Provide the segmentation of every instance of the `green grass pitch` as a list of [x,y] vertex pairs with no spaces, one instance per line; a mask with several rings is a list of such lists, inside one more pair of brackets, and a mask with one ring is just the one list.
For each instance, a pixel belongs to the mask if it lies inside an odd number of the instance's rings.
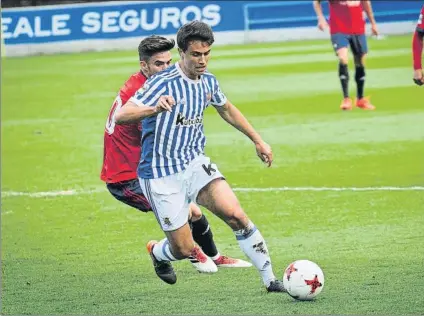
[[[335,55],[328,41],[255,44],[213,48],[210,68],[217,76],[225,93],[244,113],[273,148],[276,163],[268,170],[256,157],[254,148],[245,137],[222,121],[212,108],[205,114],[205,129],[208,141],[206,150],[235,189],[244,208],[259,228],[267,241],[276,274],[281,277],[285,266],[297,259],[307,259],[317,262],[325,272],[326,282],[322,294],[314,302],[297,302],[287,295],[267,294],[255,269],[221,269],[214,275],[198,274],[187,261],[174,263],[179,281],[172,287],[157,279],[145,248],[146,241],[163,237],[153,214],[145,215],[118,202],[106,191],[99,178],[102,159],[102,143],[104,127],[109,108],[120,86],[138,68],[137,51],[70,54],[21,58],[2,59],[2,119],[2,199],[1,203],[2,255],[2,314],[300,314],[424,314],[424,308],[424,144],[424,88],[413,85],[410,45],[410,35],[369,41],[370,51],[367,63],[366,91],[378,109],[372,112],[361,111],[341,112],[338,107],[341,99]],[[220,253],[244,258],[231,230],[206,210]],[[66,191],[61,194],[45,196],[29,193]],[[355,83],[351,79],[351,94],[355,97]],[[340,190],[323,190],[326,186]],[[244,191],[239,188],[262,189]],[[395,191],[386,187],[403,188]]]

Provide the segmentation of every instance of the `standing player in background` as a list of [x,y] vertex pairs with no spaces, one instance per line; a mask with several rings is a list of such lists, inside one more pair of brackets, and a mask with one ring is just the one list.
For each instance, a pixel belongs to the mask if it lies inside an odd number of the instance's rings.
[[422,66],[423,39],[424,35],[424,6],[423,6],[419,17],[418,22],[416,29],[414,33],[412,46],[413,54],[413,59],[414,75],[413,79],[416,84],[420,86],[424,84],[424,76]]
[[[131,76],[120,90],[110,110],[104,135],[104,157],[101,177],[111,194],[118,200],[143,212],[151,211],[151,206],[142,192],[136,171],[141,154],[141,122],[124,125],[115,125],[115,114],[144,84],[147,79],[154,74],[167,68],[171,62],[171,49],[174,48],[175,42],[159,36],[151,36],[142,40],[138,48],[141,70]],[[193,257],[189,258],[192,264],[201,272],[216,272],[216,266],[223,267],[248,267],[252,265],[245,261],[221,255],[217,250],[208,221],[197,205],[191,202],[190,207],[192,230],[193,237],[203,250],[215,263],[206,265],[205,263],[208,259],[198,247]]]
[[330,29],[332,44],[339,60],[339,64],[338,71],[344,98],[340,107],[343,110],[352,110],[352,101],[349,95],[348,46],[350,46],[354,57],[355,69],[355,79],[357,87],[357,93],[356,106],[365,110],[373,110],[376,108],[370,103],[369,99],[364,97],[365,73],[365,58],[368,51],[365,30],[365,21],[363,15],[364,10],[371,24],[371,30],[373,35],[377,36],[378,32],[371,5],[369,0],[348,1],[328,0],[330,12],[330,20],[328,24],[322,10],[321,0],[313,0],[314,9],[317,15],[319,29],[323,31],[328,28]]
[[177,41],[181,60],[147,81],[144,88],[140,90],[118,112],[116,118],[118,124],[138,121],[143,117],[142,146],[142,156],[138,170],[141,187],[152,206],[161,228],[168,237],[158,242],[150,241],[147,247],[157,274],[165,283],[174,284],[177,278],[170,262],[187,258],[193,253],[195,245],[187,221],[189,210],[189,203],[193,201],[205,207],[224,221],[231,227],[240,247],[257,269],[268,292],[285,292],[283,283],[275,277],[266,243],[259,230],[245,213],[233,191],[216,166],[204,153],[206,140],[203,128],[204,111],[210,105],[214,106],[220,116],[228,123],[246,135],[252,142],[260,159],[270,167],[273,159],[272,151],[239,110],[224,95],[215,76],[206,70],[215,36],[210,26],[204,22],[194,21],[181,26],[177,34]]

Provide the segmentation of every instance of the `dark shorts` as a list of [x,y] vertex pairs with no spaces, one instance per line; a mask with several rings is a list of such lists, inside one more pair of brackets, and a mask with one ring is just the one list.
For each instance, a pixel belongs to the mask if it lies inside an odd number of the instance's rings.
[[107,188],[112,195],[118,200],[122,202],[143,212],[147,212],[151,211],[151,207],[148,201],[144,195],[140,186],[138,179],[134,179],[132,180],[115,183],[108,183]]
[[341,48],[350,46],[353,54],[357,56],[361,56],[367,53],[368,49],[366,35],[353,35],[340,33],[336,33],[331,35],[331,39],[333,46],[334,50],[336,51]]

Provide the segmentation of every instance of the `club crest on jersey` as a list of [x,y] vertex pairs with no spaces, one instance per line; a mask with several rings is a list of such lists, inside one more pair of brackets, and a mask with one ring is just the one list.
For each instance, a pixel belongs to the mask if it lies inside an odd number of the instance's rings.
[[141,94],[147,91],[150,87],[148,84],[145,84],[137,91]]
[[185,127],[190,126],[198,125],[203,123],[203,118],[202,116],[198,116],[192,119],[187,119],[182,113],[178,113],[176,120],[176,125],[179,126]]

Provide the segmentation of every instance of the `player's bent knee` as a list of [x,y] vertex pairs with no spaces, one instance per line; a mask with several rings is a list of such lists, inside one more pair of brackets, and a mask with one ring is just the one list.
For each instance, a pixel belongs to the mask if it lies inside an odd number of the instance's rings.
[[365,66],[366,58],[366,54],[362,54],[364,55],[359,56],[357,60],[356,62],[355,60],[356,65],[359,66]]
[[190,207],[191,220],[194,221],[195,221],[199,220],[202,216],[203,215],[201,210],[196,204],[192,203],[191,203],[189,207]]
[[249,221],[249,219],[244,211],[240,208],[231,212],[227,218],[226,223],[234,230],[239,230],[244,228],[248,225]]
[[361,64],[365,63],[366,58],[366,54],[364,53],[358,53],[353,55],[354,58],[354,62],[356,66],[363,65]]
[[339,56],[339,62],[344,65],[347,65],[348,63],[348,58],[340,58]]
[[337,51],[337,56],[339,60],[339,62],[346,65],[347,63],[348,65],[348,52],[347,48],[342,48]]

